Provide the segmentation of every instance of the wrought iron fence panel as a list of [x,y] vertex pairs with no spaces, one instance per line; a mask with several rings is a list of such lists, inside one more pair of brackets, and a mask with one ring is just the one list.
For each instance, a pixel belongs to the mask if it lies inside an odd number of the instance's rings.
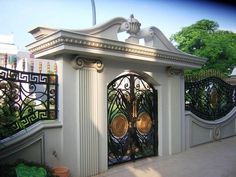
[[10,130],[8,133],[0,132],[0,139],[4,138],[22,130],[39,121],[44,120],[52,120],[57,119],[57,95],[58,79],[57,75],[53,74],[46,74],[27,72],[14,70],[2,67],[0,67],[0,125],[2,129],[7,128]]
[[199,117],[205,120],[212,121],[219,119],[223,117],[229,113],[233,108],[235,106],[236,100],[235,95],[236,87],[231,85],[227,83],[223,80],[217,77],[208,77],[201,80],[193,81],[189,82],[185,82],[185,104],[186,110],[190,111]]

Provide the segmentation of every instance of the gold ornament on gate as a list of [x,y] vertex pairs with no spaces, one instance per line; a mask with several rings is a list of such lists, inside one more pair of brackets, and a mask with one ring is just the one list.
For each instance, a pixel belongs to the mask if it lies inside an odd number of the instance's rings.
[[219,95],[216,88],[214,88],[211,90],[210,97],[210,104],[211,108],[216,109],[218,105],[219,97]]
[[152,122],[151,118],[148,113],[144,112],[142,112],[138,117],[136,124],[136,126],[139,132],[144,135],[148,134],[152,127]]
[[123,115],[121,114],[117,114],[119,115],[116,115],[113,119],[111,123],[111,131],[114,136],[118,138],[121,138],[127,133],[128,129],[128,122],[127,118]]

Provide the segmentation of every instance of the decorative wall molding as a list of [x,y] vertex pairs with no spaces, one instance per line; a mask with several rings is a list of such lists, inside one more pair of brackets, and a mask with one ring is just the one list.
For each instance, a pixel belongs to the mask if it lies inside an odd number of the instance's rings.
[[5,148],[9,148],[9,147],[22,141],[29,138],[35,134],[38,134],[36,133],[40,132],[45,129],[60,128],[62,127],[62,123],[56,120],[46,120],[44,121],[40,121],[13,135],[0,141],[0,151]]
[[231,111],[228,115],[223,118],[219,120],[212,121],[208,121],[201,119],[192,113],[193,112],[187,111],[185,113],[185,119],[186,135],[185,133],[186,148],[188,148],[193,147],[198,145],[215,141],[218,141],[224,138],[227,138],[236,135],[235,129],[236,117],[236,106],[233,111]]
[[[75,34],[77,35],[72,37],[66,36],[72,33],[71,32],[63,31],[59,31],[50,36],[51,40],[45,39],[39,41],[27,46],[30,52],[35,55],[40,54],[40,57],[44,57],[46,56],[41,54],[44,52],[49,52],[57,48],[62,52],[60,53],[65,53],[64,48],[71,48],[71,50],[74,50],[74,47],[78,47],[86,49],[93,49],[101,51],[105,54],[106,52],[110,52],[121,54],[126,55],[124,56],[131,55],[138,56],[146,58],[155,58],[156,62],[164,64],[167,63],[171,63],[174,65],[179,63],[183,67],[187,66],[193,68],[197,68],[202,66],[206,61],[205,59],[185,54],[166,51],[152,48],[138,45],[129,43],[128,44],[123,42],[117,41],[112,41],[108,39],[100,39],[91,36],[87,37],[83,34]],[[57,33],[61,33],[59,37]]]
[[79,56],[77,56],[73,59],[71,63],[73,68],[76,69],[82,69],[84,67],[94,68],[98,71],[102,71],[104,66],[104,65],[100,59],[90,58],[92,57],[86,58],[88,57],[82,57],[78,55]]
[[201,126],[205,128],[213,128],[218,125],[222,126],[221,127],[225,126],[230,122],[236,118],[236,107],[234,107],[227,115],[217,120],[213,121],[209,121],[202,119],[194,114],[190,111],[185,111],[185,117],[190,117],[188,116],[192,117],[194,122],[200,126]]
[[[2,149],[1,148],[0,156],[0,160],[8,157],[13,156],[13,155],[25,150],[25,149],[30,148],[34,145],[34,144],[39,143],[39,149],[40,149],[38,153],[40,154],[40,159],[37,159],[38,160],[40,160],[40,163],[44,164],[45,162],[45,136],[43,132],[41,132],[39,133],[34,135],[27,138],[22,141],[18,142],[17,143],[10,146],[6,147]],[[18,158],[16,155],[15,160],[19,159]],[[25,156],[28,154],[24,154]],[[32,159],[32,160],[36,160],[36,159]]]
[[184,72],[183,71],[182,69],[178,69],[168,66],[166,69],[168,75],[170,76],[177,75],[181,75],[182,76]]
[[221,131],[220,126],[217,126],[213,128],[213,133],[212,134],[213,138],[212,136],[213,140],[218,141],[216,140],[220,140],[221,136]]

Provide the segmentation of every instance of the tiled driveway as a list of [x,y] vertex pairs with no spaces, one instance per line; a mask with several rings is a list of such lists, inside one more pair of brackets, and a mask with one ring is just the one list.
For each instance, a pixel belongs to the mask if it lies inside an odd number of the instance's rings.
[[106,172],[96,176],[97,177],[236,177],[236,136],[229,138],[223,140],[212,143],[207,144],[192,148],[184,152],[175,155],[162,157],[156,157],[148,158],[134,162],[132,162],[113,167]]

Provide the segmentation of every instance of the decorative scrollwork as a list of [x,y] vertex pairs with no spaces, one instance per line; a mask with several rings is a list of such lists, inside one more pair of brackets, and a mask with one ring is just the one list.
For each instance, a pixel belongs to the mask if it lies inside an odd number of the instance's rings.
[[236,104],[235,95],[236,87],[229,84],[225,82],[221,79],[216,77],[209,77],[202,80],[197,81],[193,82],[185,82],[185,105],[187,110],[189,110],[199,117],[205,120],[213,121],[221,118],[230,112]]
[[166,70],[169,76],[178,75],[183,75],[183,70],[174,68],[172,67],[167,67]]
[[[11,131],[8,132],[3,134],[0,133],[0,140],[5,138],[23,129],[28,127],[36,122],[40,120],[55,119],[57,118],[57,75],[49,74],[43,74],[27,72],[18,71],[0,67],[0,115],[0,126],[5,126],[0,128],[6,128]],[[50,82],[53,80],[50,78],[54,78],[53,82]],[[7,125],[3,124],[6,123]]]
[[89,67],[94,68],[98,71],[102,71],[104,66],[104,65],[100,59],[87,58],[85,57],[77,56],[72,60],[71,64],[72,62],[72,67],[75,69],[82,69],[84,67]]
[[216,127],[214,127],[212,131],[214,132],[212,132],[213,140],[219,140],[221,138],[221,134],[220,127],[218,126]]

